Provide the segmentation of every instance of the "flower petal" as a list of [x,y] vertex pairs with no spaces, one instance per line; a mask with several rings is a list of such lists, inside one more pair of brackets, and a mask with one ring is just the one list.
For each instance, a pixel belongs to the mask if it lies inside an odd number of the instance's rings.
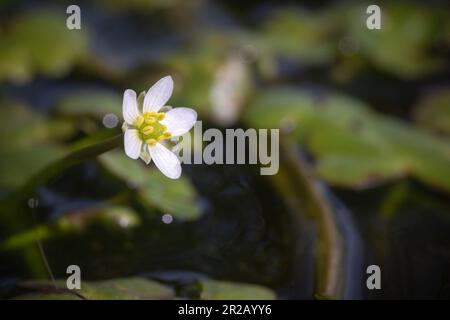
[[156,143],[155,145],[151,146],[149,144],[148,148],[152,159],[157,167],[163,174],[169,178],[174,179],[178,179],[181,175],[182,171],[180,161],[176,155],[160,143]]
[[130,89],[128,89],[124,92],[122,109],[124,121],[131,125],[132,125],[135,120],[140,114],[138,109],[136,96],[136,92]]
[[148,150],[149,149],[144,146],[144,148],[142,148],[142,150],[140,154],[140,159],[142,159],[147,165],[151,162],[151,158],[150,154]]
[[173,88],[173,81],[170,76],[166,76],[154,84],[148,91],[144,99],[143,108],[143,112],[149,112],[151,111],[156,112],[160,110],[166,103],[169,99],[172,94]]
[[182,135],[189,131],[194,125],[197,119],[197,114],[195,110],[188,108],[181,107],[172,109],[165,114],[165,118],[159,123],[166,125],[167,129],[174,137]]
[[134,129],[129,129],[125,131],[124,138],[124,142],[125,152],[127,156],[133,159],[138,159],[141,153],[142,141],[139,137],[138,135],[138,131]]

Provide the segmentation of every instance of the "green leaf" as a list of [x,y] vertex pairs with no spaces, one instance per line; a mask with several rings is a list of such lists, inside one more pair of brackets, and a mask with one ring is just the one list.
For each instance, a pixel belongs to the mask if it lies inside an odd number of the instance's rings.
[[149,168],[146,170],[138,161],[128,158],[123,152],[117,151],[110,151],[98,157],[100,163],[114,175],[118,178],[132,185],[136,186],[140,186],[144,183],[146,179],[147,170],[150,170]]
[[450,139],[450,88],[445,88],[433,92],[423,98],[415,108],[414,113],[415,122],[421,127],[430,131],[438,133]]
[[351,8],[346,7],[342,10],[345,14],[345,20],[348,24],[349,34],[359,44],[361,52],[370,62],[386,72],[394,74],[404,78],[415,78],[438,69],[443,64],[438,58],[429,54],[428,52],[445,19],[430,8],[422,5],[407,3],[390,3],[383,6],[382,11],[382,27],[378,30],[371,30],[365,27],[367,17],[365,13],[368,5],[360,4]]
[[301,63],[312,64],[323,64],[329,62],[334,57],[335,51],[335,45],[331,38],[336,30],[335,22],[330,15],[323,13],[313,13],[290,8],[285,8],[276,12],[265,24],[260,38],[257,43],[258,49],[265,51],[271,55],[294,58],[298,59]]
[[5,101],[0,102],[0,147],[3,149],[11,148],[28,147],[42,142],[59,141],[64,139],[71,135],[74,131],[73,125],[67,121],[48,119],[41,114],[35,112],[21,104]]
[[182,220],[193,220],[198,218],[201,214],[200,207],[195,203],[196,192],[194,188],[188,180],[182,177],[180,179],[174,180],[169,179],[164,176],[157,170],[153,169],[148,172],[146,180],[139,191],[140,196],[144,202],[150,205],[154,205],[160,209],[165,213],[169,213]]
[[317,294],[314,295],[315,299],[318,300],[337,300],[336,297],[330,295],[322,294],[317,293]]
[[74,116],[92,116],[101,119],[105,114],[112,113],[121,118],[122,101],[120,96],[112,92],[90,91],[84,91],[66,95],[57,105],[57,111],[63,115]]
[[201,299],[206,300],[271,300],[276,299],[276,295],[273,291],[269,289],[259,285],[239,283],[211,280],[201,280],[200,283],[202,287]]
[[[73,290],[85,299],[94,300],[146,300],[169,299],[174,298],[174,290],[169,287],[148,279],[140,277],[132,277],[128,278],[122,278],[100,281],[81,281],[81,290]],[[74,299],[66,292],[50,292],[55,290],[52,283],[48,281],[30,281],[22,283],[23,287],[45,290],[42,294],[36,293],[24,296],[19,296],[19,298],[40,299]],[[66,284],[66,280],[57,280],[57,289],[62,290],[67,290]]]
[[87,51],[87,40],[83,30],[72,31],[66,28],[65,15],[55,11],[33,11],[24,14],[12,20],[0,36],[2,39],[2,45],[0,45],[0,81],[4,79],[16,81],[21,81],[28,80],[35,73],[40,73],[51,76],[61,76],[68,73],[73,64],[83,57]]
[[12,148],[1,151],[0,162],[0,187],[9,190],[18,188],[22,186],[33,176],[41,170],[64,154],[63,150],[59,147],[54,145],[38,144],[32,146],[16,149]]
[[201,213],[200,209],[195,200],[197,194],[195,189],[188,179],[184,177],[174,180],[168,178],[154,168],[146,167],[143,162],[130,159],[122,152],[116,151],[111,151],[99,157],[100,162],[114,175],[128,183],[137,187],[139,196],[142,200],[144,204],[156,207],[165,213],[169,213],[178,218],[184,220],[190,220],[198,218]]
[[404,123],[378,114],[370,110],[368,106],[357,100],[343,95],[331,94],[317,99],[302,91],[284,88],[264,92],[256,98],[246,116],[249,125],[261,128],[280,128],[284,130],[293,130],[292,134],[299,142],[304,143],[317,158],[317,170],[319,174],[333,184],[356,188],[367,187],[391,179],[407,175],[411,175],[432,186],[450,191],[450,151],[448,143],[426,133],[418,131]]
[[82,298],[70,293],[32,293],[28,294],[24,294],[19,296],[14,297],[13,300],[82,300]]
[[36,241],[40,240],[44,240],[49,238],[55,233],[52,227],[48,225],[39,225],[31,229],[14,235],[6,239],[0,246],[0,250],[8,250],[15,249],[27,246],[36,244]]
[[145,300],[166,299],[170,299],[174,298],[174,292],[172,288],[144,278],[136,277],[134,278],[122,278],[103,281],[83,282],[81,291],[79,292],[88,299],[102,300],[100,299],[122,299]]
[[73,126],[67,122],[55,120],[48,120],[43,116],[34,112],[23,106],[13,103],[2,102],[2,106],[0,113],[0,146],[1,150],[0,163],[0,187],[9,190],[17,188],[21,186],[31,177],[53,161],[63,155],[64,149],[54,142],[61,140],[73,133]]
[[89,227],[93,223],[99,223],[112,229],[123,229],[132,228],[140,224],[140,217],[135,211],[127,207],[115,206],[107,206],[105,207],[90,207],[82,209],[78,209],[73,212],[66,212],[54,222],[45,224],[40,224],[30,229],[13,235],[1,243],[0,250],[12,250],[32,245],[34,246],[37,240],[43,241],[57,236],[63,234],[72,233],[82,231]]

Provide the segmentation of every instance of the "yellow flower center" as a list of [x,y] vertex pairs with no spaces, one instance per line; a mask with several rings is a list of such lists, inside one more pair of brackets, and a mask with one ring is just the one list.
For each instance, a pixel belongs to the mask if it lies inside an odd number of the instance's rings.
[[171,133],[167,131],[167,127],[159,122],[164,119],[165,115],[163,112],[158,113],[156,112],[146,112],[142,115],[141,115],[135,120],[134,125],[137,129],[139,134],[140,139],[144,141],[148,144],[153,145],[160,141],[171,138]]

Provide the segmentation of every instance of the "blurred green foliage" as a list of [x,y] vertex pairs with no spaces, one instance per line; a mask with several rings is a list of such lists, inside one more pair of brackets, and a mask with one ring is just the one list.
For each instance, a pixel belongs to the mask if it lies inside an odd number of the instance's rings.
[[36,289],[40,288],[51,292],[36,293],[28,294],[16,297],[15,299],[36,300],[56,299],[67,300],[77,299],[102,300],[141,300],[170,299],[174,297],[174,293],[173,289],[153,281],[143,278],[136,277],[132,278],[123,278],[101,281],[83,281],[81,289],[76,291],[79,296],[72,294],[66,289],[66,284],[65,280],[57,280],[57,288],[61,288],[63,292],[56,293],[52,283],[48,281],[31,281],[23,283],[22,286]]
[[138,195],[142,199],[142,203],[148,206],[155,206],[164,212],[182,220],[190,220],[198,218],[201,213],[199,206],[195,201],[196,192],[194,188],[187,178],[183,177],[175,181],[168,179],[155,169],[146,167],[138,161],[129,161],[125,154],[121,152],[111,151],[99,157],[102,164],[112,173],[137,190]]
[[318,98],[301,91],[287,88],[267,91],[256,98],[245,116],[249,123],[259,128],[278,127],[287,131],[292,130],[298,141],[305,144],[318,159],[317,172],[331,183],[351,187],[365,187],[374,185],[386,180],[411,174],[432,186],[450,191],[450,173],[447,169],[450,164],[450,149],[448,143],[430,135],[416,130],[403,123],[375,113],[369,109],[367,105],[356,99],[336,94],[332,94]]
[[[102,48],[103,38],[112,37],[104,29],[95,32],[98,23],[83,17],[83,30],[69,31],[65,26],[65,15],[56,9],[28,10],[6,17],[0,24],[0,181],[2,214],[6,212],[19,190],[39,172],[74,149],[91,145],[119,132],[119,128],[105,130],[102,121],[105,114],[111,113],[121,119],[121,94],[125,88],[144,90],[162,75],[171,74],[175,80],[175,92],[168,104],[195,108],[203,120],[214,126],[237,126],[281,129],[285,137],[292,138],[312,155],[316,172],[328,183],[351,190],[374,187],[392,180],[401,180],[378,206],[385,217],[393,215],[411,193],[401,179],[413,177],[432,189],[450,193],[450,147],[448,141],[450,130],[450,95],[448,87],[431,87],[408,107],[414,121],[400,120],[376,110],[384,110],[383,100],[356,98],[348,88],[361,78],[415,85],[447,70],[449,65],[447,54],[450,49],[450,12],[441,8],[403,2],[383,4],[382,30],[370,31],[365,26],[367,4],[333,5],[313,10],[292,6],[278,6],[263,18],[246,25],[233,18],[229,27],[211,26],[207,19],[198,17],[207,5],[205,1],[100,1],[94,5],[114,16],[124,12],[131,15],[144,34],[139,40],[151,47],[151,52],[140,55],[139,65],[127,62],[137,50],[122,38],[116,43],[125,42],[126,52],[110,57],[111,47]],[[95,165],[102,170],[100,179],[112,184],[110,197],[74,212],[69,210],[57,218],[11,235],[7,223],[1,229],[9,236],[0,243],[2,252],[19,251],[30,264],[39,260],[38,252],[30,250],[36,240],[47,241],[65,235],[81,238],[92,223],[99,223],[122,233],[156,214],[170,214],[179,222],[191,222],[202,217],[203,211],[199,199],[201,195],[187,175],[176,181],[168,180],[152,166],[128,159],[121,150],[109,152],[99,157]],[[131,278],[102,281],[83,282],[82,295],[89,299],[120,298],[158,299],[176,297],[176,291],[170,287],[142,278]],[[8,97],[8,87],[34,85],[34,80],[45,79],[101,83],[108,89],[68,89],[45,106],[48,112],[38,111],[33,102],[16,102]],[[274,299],[274,291],[260,286],[214,280],[199,280],[201,299]],[[40,292],[18,296],[24,299],[67,299],[80,297],[64,292],[46,291],[47,282],[33,284]],[[316,94],[309,86],[309,75],[317,75],[317,69],[321,74],[322,93]],[[24,210],[3,215],[2,223],[15,216],[30,214]],[[153,30],[165,36],[155,40]],[[124,38],[137,36],[126,30]],[[112,28],[112,32],[120,36],[120,28]],[[41,94],[51,96],[51,88]],[[376,85],[368,90],[377,91]]]
[[437,90],[429,94],[422,99],[414,109],[414,119],[417,125],[433,133],[436,133],[445,137],[450,138],[450,88],[442,88],[444,89]]
[[200,282],[202,289],[201,295],[201,299],[210,300],[228,300],[232,299],[241,300],[272,300],[276,298],[276,296],[273,291],[258,285],[252,285],[240,283],[235,283],[222,281],[212,280],[202,280]]
[[0,146],[1,150],[0,163],[0,188],[10,190],[21,186],[33,175],[50,163],[60,157],[64,154],[64,147],[57,143],[74,132],[71,124],[63,120],[58,119],[50,120],[39,114],[20,104],[9,102],[3,102],[2,111],[2,115],[0,118]]
[[[45,300],[49,299],[68,300],[78,299],[99,300],[108,299],[106,300],[126,299],[138,300],[171,299],[175,298],[176,292],[169,286],[141,277],[134,277],[132,278],[127,278],[99,281],[83,281],[81,289],[75,291],[77,295],[66,289],[66,285],[64,280],[58,280],[56,290],[51,282],[47,281],[30,281],[22,283],[22,286],[39,290],[35,293],[26,294],[15,297],[14,299],[35,300]],[[275,292],[261,286],[205,279],[200,281],[200,299],[205,300],[227,300],[231,299],[242,300],[272,300],[276,298]]]
[[56,220],[47,224],[41,224],[36,226],[29,230],[15,234],[3,242],[0,246],[0,250],[12,250],[34,245],[37,240],[42,241],[58,237],[59,236],[69,234],[80,234],[95,223],[100,224],[106,227],[118,230],[136,227],[140,224],[140,217],[135,211],[127,207],[111,206],[93,207],[73,212],[67,212],[62,216]]
[[17,82],[22,82],[30,80],[35,73],[59,77],[65,75],[70,71],[73,64],[83,58],[87,53],[87,39],[84,33],[76,32],[71,32],[65,27],[65,17],[57,12],[48,10],[48,11],[31,12],[20,16],[10,21],[8,25],[3,25],[0,32],[0,81],[9,80]]

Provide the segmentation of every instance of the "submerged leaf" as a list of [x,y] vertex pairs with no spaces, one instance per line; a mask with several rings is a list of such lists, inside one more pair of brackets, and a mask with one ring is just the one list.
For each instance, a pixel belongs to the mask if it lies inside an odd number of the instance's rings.
[[111,92],[104,92],[84,91],[82,92],[78,92],[66,95],[64,97],[57,106],[57,111],[63,115],[74,116],[92,116],[101,119],[105,114],[112,113],[121,118],[122,101],[120,96]]

